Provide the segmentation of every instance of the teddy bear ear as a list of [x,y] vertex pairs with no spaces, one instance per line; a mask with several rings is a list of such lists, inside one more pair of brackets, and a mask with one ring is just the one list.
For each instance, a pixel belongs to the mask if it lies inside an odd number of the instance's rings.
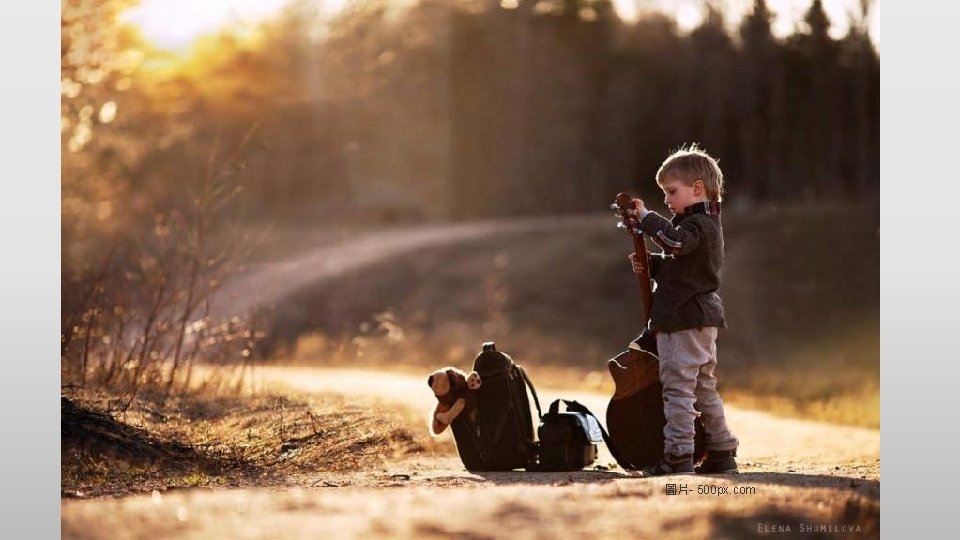
[[427,381],[428,387],[432,387],[434,375],[432,374],[428,377]]

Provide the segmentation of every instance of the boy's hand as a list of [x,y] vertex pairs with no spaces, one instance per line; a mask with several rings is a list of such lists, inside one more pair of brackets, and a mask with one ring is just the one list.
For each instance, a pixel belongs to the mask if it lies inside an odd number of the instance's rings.
[[631,252],[627,257],[630,263],[634,273],[641,274],[644,270],[643,263],[637,260],[635,252]]
[[645,206],[643,201],[639,198],[633,198],[632,201],[634,209],[636,215],[642,218],[645,213]]

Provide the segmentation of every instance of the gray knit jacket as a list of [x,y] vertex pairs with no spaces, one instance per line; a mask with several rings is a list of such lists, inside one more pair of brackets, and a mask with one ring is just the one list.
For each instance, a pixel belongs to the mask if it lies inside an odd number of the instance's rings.
[[664,250],[662,254],[650,254],[650,273],[657,285],[653,295],[650,323],[650,329],[660,332],[671,332],[707,326],[726,327],[722,303],[719,295],[720,277],[724,256],[724,247],[719,202],[711,201],[691,205],[671,220],[651,211],[645,214],[639,224],[640,229]]

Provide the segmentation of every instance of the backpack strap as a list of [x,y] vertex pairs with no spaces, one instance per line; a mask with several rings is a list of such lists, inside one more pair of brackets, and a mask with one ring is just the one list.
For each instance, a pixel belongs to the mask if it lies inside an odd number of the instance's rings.
[[559,403],[564,400],[560,399],[555,399],[550,405],[548,410],[548,414],[557,414],[559,411]]
[[[532,394],[537,409],[538,417],[538,422],[542,417],[542,411],[536,391],[522,366],[514,363],[513,365],[520,374],[526,386]],[[510,415],[501,415],[496,425],[491,432],[491,436],[489,440],[490,444],[494,444],[499,441],[506,426]]]
[[622,457],[611,442],[609,435],[603,425],[592,412],[583,405],[574,400],[561,400],[559,399],[551,404],[551,412],[554,412],[554,406],[558,406],[560,401],[564,402],[567,411],[577,412],[591,416],[596,420],[599,426],[605,443],[615,460],[622,467],[626,469],[636,470],[637,468],[629,461]]
[[526,385],[529,389],[534,399],[536,406],[538,414],[538,420],[543,417],[541,406],[538,397],[537,393],[525,370],[524,370],[522,366],[515,364],[519,371]]

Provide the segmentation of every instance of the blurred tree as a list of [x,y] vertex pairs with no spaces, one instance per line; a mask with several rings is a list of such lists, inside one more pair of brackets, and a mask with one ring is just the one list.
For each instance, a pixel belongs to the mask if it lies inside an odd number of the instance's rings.
[[[92,364],[101,383],[118,377],[137,388],[144,376],[158,377],[164,359],[173,359],[173,371],[207,349],[198,345],[185,349],[188,323],[204,315],[208,301],[225,273],[232,269],[245,245],[236,239],[218,244],[211,237],[228,238],[230,202],[236,193],[236,173],[243,168],[244,156],[219,156],[220,139],[209,135],[217,130],[214,102],[232,106],[225,116],[242,119],[249,95],[234,94],[222,101],[216,84],[200,87],[193,79],[207,74],[186,63],[179,66],[174,76],[142,69],[146,59],[160,57],[118,18],[133,2],[96,0],[62,2],[61,114],[62,118],[61,157],[61,325],[62,365],[83,384]],[[230,62],[218,56],[226,47],[202,48],[197,53],[221,80],[238,71],[250,71],[251,57],[230,52]]]
[[608,106],[611,122],[629,122],[630,129],[625,133],[611,137],[607,142],[621,153],[621,174],[630,182],[613,183],[611,193],[629,186],[642,195],[656,198],[661,196],[652,179],[666,152],[685,139],[683,81],[685,65],[676,59],[684,43],[678,32],[676,22],[662,15],[651,15],[630,26],[621,28],[622,50],[618,53],[617,70],[624,81],[615,95],[617,99]]
[[736,88],[736,53],[730,36],[726,30],[722,13],[709,2],[705,8],[705,16],[701,24],[690,34],[684,58],[686,78],[683,87],[689,94],[689,99],[678,107],[685,111],[687,118],[683,125],[689,126],[682,138],[674,143],[675,148],[684,142],[698,141],[717,156],[728,170],[739,170],[740,157],[734,142],[736,138],[728,136],[736,131],[741,119],[733,105]]
[[[98,107],[64,101],[64,113],[99,121],[104,102],[102,133],[89,152],[74,152],[65,158],[64,210],[74,214],[82,207],[89,223],[133,231],[118,215],[144,216],[150,209],[183,205],[189,186],[203,170],[212,139],[227,146],[237,143],[255,122],[265,147],[246,173],[249,179],[236,207],[255,219],[391,220],[588,210],[603,206],[611,192],[630,187],[658,197],[649,180],[665,154],[685,142],[699,141],[722,159],[736,201],[837,197],[871,188],[874,172],[878,59],[863,26],[838,42],[829,36],[829,21],[820,2],[812,4],[800,33],[781,41],[770,35],[771,11],[763,0],[742,20],[735,42],[715,4],[707,4],[702,24],[686,35],[665,15],[648,15],[636,23],[619,22],[608,0],[522,0],[514,5],[493,0],[422,1],[403,8],[387,0],[357,0],[333,17],[306,0],[292,4],[282,15],[241,36],[226,33],[202,39],[182,58],[152,50],[108,16],[99,17],[104,34],[126,36],[116,48],[144,59],[149,68],[123,75],[98,101]],[[64,136],[65,153],[79,123],[72,120]],[[114,15],[123,2],[93,4],[112,7]]]
[[117,158],[127,147],[104,153],[84,152],[94,139],[95,129],[98,139],[126,113],[118,97],[132,85],[132,75],[143,58],[136,46],[137,36],[116,23],[120,12],[133,4],[133,0],[68,0],[61,3],[61,198],[62,276],[61,301],[65,330],[69,333],[75,327],[82,305],[94,295],[96,277],[114,254],[106,237],[120,229],[116,216],[118,208],[116,202],[128,193],[112,179],[125,173],[126,161]]
[[814,43],[822,46],[830,42],[829,31],[831,23],[822,5],[822,0],[813,0],[810,7],[804,17],[804,21],[808,28],[808,32]]
[[462,215],[496,215],[571,211],[602,203],[605,179],[609,174],[600,149],[603,103],[612,75],[612,42],[614,18],[608,2],[521,2],[516,9],[504,9],[497,3],[480,12],[466,11],[454,14],[452,41],[453,173],[455,212]]
[[799,94],[795,119],[797,131],[794,135],[790,159],[797,164],[796,174],[790,179],[796,186],[800,186],[803,196],[808,199],[835,197],[844,193],[841,183],[843,179],[838,176],[841,147],[839,121],[843,104],[838,85],[837,47],[829,32],[830,23],[820,0],[814,0],[804,18],[807,30],[792,37],[790,42],[796,61],[792,84]]
[[138,39],[131,30],[116,23],[118,15],[137,0],[63,0],[61,14],[61,131],[66,138],[67,148],[71,153],[82,149],[92,137],[93,127],[96,123],[108,124],[116,117],[117,109],[110,96],[129,87],[129,77],[140,63],[143,55],[134,47]]
[[780,153],[785,135],[782,128],[774,120],[774,86],[782,76],[779,68],[777,44],[771,32],[772,14],[768,8],[765,0],[755,0],[752,12],[746,15],[740,24],[739,33],[742,45],[742,61],[738,63],[740,99],[737,113],[740,117],[739,144],[742,168],[742,176],[739,180],[740,185],[733,188],[736,192],[738,204],[743,204],[752,198],[761,199],[768,198],[772,191],[769,184],[777,176],[775,156]]
[[841,79],[846,99],[842,118],[844,150],[843,161],[840,176],[845,180],[847,196],[856,197],[879,193],[879,118],[880,114],[879,77],[879,59],[869,36],[867,25],[872,4],[869,0],[860,0],[860,13],[851,15],[851,27],[840,44],[841,50],[838,62],[845,75]]

